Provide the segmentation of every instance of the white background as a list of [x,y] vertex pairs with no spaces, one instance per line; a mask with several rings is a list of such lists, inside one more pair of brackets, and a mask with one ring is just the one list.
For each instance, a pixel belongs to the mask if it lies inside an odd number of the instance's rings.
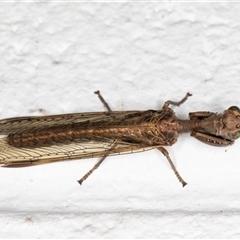
[[[194,95],[180,107],[172,107],[180,118],[187,118],[190,111],[206,111],[221,112],[233,105],[240,105],[240,3],[187,3],[167,2],[165,3],[0,3],[0,118],[30,115],[55,114],[86,111],[104,111],[103,106],[93,92],[99,89],[113,110],[131,110],[160,109],[166,100],[180,100],[188,91]],[[97,160],[91,159],[51,164],[36,167],[13,169],[0,168],[0,238],[183,238],[205,238],[240,237],[240,142],[236,142],[233,146],[218,148],[206,145],[185,134],[180,136],[176,144],[167,148],[181,175],[189,183],[184,189],[174,175],[166,159],[156,150],[135,154],[108,158],[81,187],[76,181],[84,175],[94,164]]]

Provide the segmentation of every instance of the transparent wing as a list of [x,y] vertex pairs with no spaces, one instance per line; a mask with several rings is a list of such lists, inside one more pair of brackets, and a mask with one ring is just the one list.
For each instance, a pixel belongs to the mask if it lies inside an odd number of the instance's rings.
[[97,157],[108,155],[115,155],[131,153],[149,150],[160,146],[141,146],[137,144],[128,143],[120,141],[113,140],[105,141],[85,141],[81,140],[81,142],[74,141],[68,144],[58,144],[50,146],[45,146],[33,148],[34,147],[18,148],[14,147],[8,144],[6,138],[2,138],[4,139],[0,139],[0,166],[5,167],[21,167],[30,166],[48,163],[60,161],[79,159]]
[[15,118],[11,118],[0,120],[0,135],[5,135],[24,132],[44,129],[52,127],[62,126],[71,124],[80,123],[99,123],[109,121],[111,122],[114,121],[118,122],[122,120],[131,119],[138,116],[143,112],[139,111],[124,111],[126,112],[118,111],[112,112],[93,112],[81,113],[63,114],[59,115],[39,116],[19,117]]

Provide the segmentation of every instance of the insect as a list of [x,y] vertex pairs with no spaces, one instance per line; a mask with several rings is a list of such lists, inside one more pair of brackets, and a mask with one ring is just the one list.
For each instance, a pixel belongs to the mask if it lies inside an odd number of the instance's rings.
[[173,145],[177,140],[179,134],[186,132],[190,132],[193,137],[205,143],[216,146],[227,146],[233,143],[240,135],[240,109],[234,105],[220,114],[209,112],[193,112],[189,114],[189,120],[184,120],[178,119],[169,105],[179,106],[186,101],[191,95],[189,92],[180,102],[166,101],[161,110],[133,111],[111,111],[109,106],[103,98],[99,91],[95,91],[99,98],[106,108],[107,112],[91,112],[33,117],[19,117],[0,120],[0,135],[5,135],[0,141],[0,165],[3,167],[24,167],[60,161],[79,159],[86,158],[101,157],[91,170],[78,181],[80,184],[89,177],[92,172],[97,169],[107,156],[139,152],[154,149],[158,149],[166,157],[179,181],[185,186],[186,184],[176,169],[170,157],[168,151],[163,147]]

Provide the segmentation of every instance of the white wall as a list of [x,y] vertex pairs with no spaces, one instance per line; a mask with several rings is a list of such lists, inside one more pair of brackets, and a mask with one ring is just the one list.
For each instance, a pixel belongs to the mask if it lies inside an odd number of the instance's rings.
[[[179,100],[189,91],[194,95],[180,107],[172,107],[180,118],[187,118],[190,111],[203,111],[221,112],[233,105],[240,105],[240,3],[192,3],[167,2],[163,3],[0,3],[0,118],[29,115],[52,114],[87,111],[104,111],[103,107],[93,92],[99,89],[114,110],[131,110],[159,109],[166,100]],[[185,188],[181,187],[165,158],[157,150],[136,154],[108,158],[92,176],[80,187],[76,181],[84,175],[95,163],[96,159],[50,164],[37,167],[13,169],[0,168],[0,238],[7,238],[184,238],[202,238],[239,237],[240,205],[240,172],[239,141],[230,147],[217,148],[205,145],[186,134],[181,136],[175,145],[167,148],[179,171],[188,184]]]

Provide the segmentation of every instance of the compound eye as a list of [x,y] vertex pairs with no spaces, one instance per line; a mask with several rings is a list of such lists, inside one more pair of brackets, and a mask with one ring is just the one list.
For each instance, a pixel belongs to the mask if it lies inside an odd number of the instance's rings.
[[240,113],[240,109],[236,106],[232,106],[227,110],[231,110],[236,111]]
[[240,131],[230,134],[228,134],[229,137],[234,140],[240,137]]

